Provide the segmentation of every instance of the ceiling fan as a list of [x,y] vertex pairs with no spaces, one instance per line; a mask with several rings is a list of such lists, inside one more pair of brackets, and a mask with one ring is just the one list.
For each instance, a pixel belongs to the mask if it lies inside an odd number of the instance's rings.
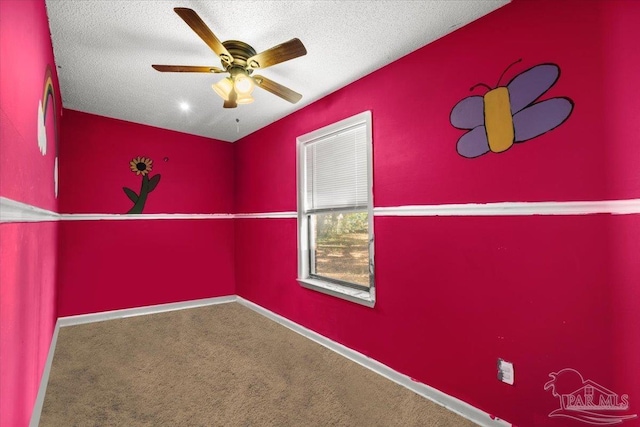
[[253,102],[251,94],[255,86],[259,87],[292,103],[296,103],[301,99],[302,95],[265,77],[258,75],[252,75],[254,70],[263,69],[305,55],[307,51],[301,41],[295,38],[257,54],[253,47],[241,41],[231,40],[221,42],[201,19],[196,12],[188,8],[174,8],[174,10],[213,51],[220,59],[223,68],[211,66],[153,65],[151,66],[158,71],[165,72],[225,73],[231,74],[212,86],[214,90],[224,101],[223,108],[236,108],[238,104],[247,104]]

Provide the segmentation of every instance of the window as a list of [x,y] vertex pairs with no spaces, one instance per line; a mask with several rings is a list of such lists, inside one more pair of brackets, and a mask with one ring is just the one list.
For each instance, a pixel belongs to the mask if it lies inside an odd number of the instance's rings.
[[297,138],[298,230],[298,280],[302,286],[372,307],[375,303],[372,184],[372,158],[371,113],[367,111]]

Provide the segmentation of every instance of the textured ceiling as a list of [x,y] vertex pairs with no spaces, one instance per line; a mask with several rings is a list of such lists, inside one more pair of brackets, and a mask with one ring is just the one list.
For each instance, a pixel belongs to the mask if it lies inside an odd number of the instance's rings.
[[[506,4],[509,0],[347,1],[184,1],[46,0],[64,108],[71,109],[153,126],[233,142],[301,108],[458,28]],[[210,87],[227,74],[161,73],[151,68],[151,64],[221,66],[219,59],[174,11],[174,6],[194,9],[220,40],[243,40],[259,52],[296,37],[304,43],[308,55],[261,70],[261,74],[302,94],[303,99],[295,105],[259,88],[254,91],[255,102],[232,109],[222,109],[223,102]],[[187,112],[180,108],[181,102],[190,105]]]

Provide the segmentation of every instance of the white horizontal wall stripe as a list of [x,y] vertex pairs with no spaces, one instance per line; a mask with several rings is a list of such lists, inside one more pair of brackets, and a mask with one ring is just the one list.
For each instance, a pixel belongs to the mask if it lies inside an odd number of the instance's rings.
[[258,213],[254,213],[234,214],[235,218],[297,218],[297,212],[293,211],[288,211],[286,212],[278,212]]
[[0,197],[0,223],[9,222],[32,222],[55,221],[59,220],[59,215],[57,213],[28,204],[17,201],[4,197]]
[[390,207],[375,207],[374,216],[502,216],[525,215],[575,215],[598,214],[640,214],[640,199],[630,199],[628,200],[594,201],[539,202],[501,202],[481,204],[470,203],[463,204],[422,205]]
[[[628,199],[626,200],[593,201],[537,202],[501,202],[481,204],[476,203],[460,204],[418,205],[387,207],[374,207],[374,215],[378,217],[395,216],[403,217],[414,216],[516,216],[539,215],[573,215],[606,214],[620,215],[631,214],[640,214],[640,199]],[[250,219],[273,218],[296,219],[298,214],[294,211],[232,214],[228,213],[206,214],[189,214],[185,213],[157,214],[60,214],[0,196],[0,222],[90,221],[99,220],[171,220],[180,219],[196,220],[219,219]]]
[[60,214],[60,220],[67,221],[82,221],[105,220],[161,220],[184,219],[234,219],[234,214],[188,214],[176,213],[174,214]]

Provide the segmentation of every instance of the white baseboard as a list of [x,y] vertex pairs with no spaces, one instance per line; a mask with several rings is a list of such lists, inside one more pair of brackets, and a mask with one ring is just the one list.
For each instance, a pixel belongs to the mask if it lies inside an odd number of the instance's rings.
[[186,309],[233,302],[238,301],[235,295],[226,296],[180,302],[155,305],[135,308],[109,311],[104,312],[81,315],[62,317],[57,319],[45,365],[29,425],[29,427],[38,427],[43,407],[47,387],[60,328],[63,327],[110,320]]
[[59,329],[63,327],[150,314],[235,302],[244,306],[329,349],[418,394],[483,427],[512,427],[510,423],[495,417],[458,399],[425,384],[419,383],[406,376],[379,362],[313,331],[243,298],[235,295],[220,297],[157,305],[82,315],[62,317],[57,320],[40,386],[32,414],[30,427],[37,427],[39,423],[57,340]]
[[37,395],[34,405],[30,422],[29,427],[38,427],[43,406],[47,386],[52,364],[60,326],[59,319],[56,323],[51,341],[50,346]]
[[59,318],[58,321],[61,327],[111,320],[171,311],[187,309],[232,302],[238,300],[235,295],[210,298],[173,303],[162,304],[156,305],[94,313],[88,314],[63,317]]
[[465,402],[427,385],[417,382],[406,376],[379,362],[296,323],[243,298],[238,296],[237,302],[270,319],[341,355],[378,374],[414,392],[483,427],[511,427],[511,424],[470,405]]

